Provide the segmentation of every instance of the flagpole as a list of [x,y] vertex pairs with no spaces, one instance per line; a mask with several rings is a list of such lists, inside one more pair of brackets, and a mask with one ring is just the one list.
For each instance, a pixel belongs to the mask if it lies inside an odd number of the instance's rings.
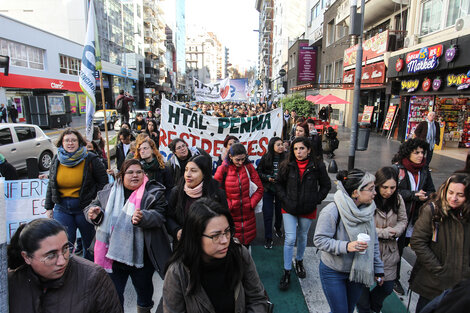
[[107,168],[110,169],[111,168],[110,163],[109,141],[108,134],[107,114],[105,102],[104,92],[102,75],[102,71],[100,68],[99,72],[100,82],[101,95],[103,108],[104,118],[105,133],[106,141],[106,148],[107,164]]

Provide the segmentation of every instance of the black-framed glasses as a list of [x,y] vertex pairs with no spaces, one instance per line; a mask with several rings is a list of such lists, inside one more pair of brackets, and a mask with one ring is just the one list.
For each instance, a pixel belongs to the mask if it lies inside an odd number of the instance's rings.
[[[70,257],[71,250],[73,247],[73,243],[69,242],[63,246],[62,251],[58,253],[56,252],[52,252],[41,258],[37,259],[42,262],[47,266],[51,266],[56,265],[60,255],[61,256],[62,256],[66,262]],[[35,257],[30,257],[33,258]]]
[[224,232],[218,233],[214,235],[210,236],[205,234],[202,234],[202,236],[212,239],[213,243],[218,244],[223,236],[228,240],[235,234],[235,229],[232,227],[227,227]]

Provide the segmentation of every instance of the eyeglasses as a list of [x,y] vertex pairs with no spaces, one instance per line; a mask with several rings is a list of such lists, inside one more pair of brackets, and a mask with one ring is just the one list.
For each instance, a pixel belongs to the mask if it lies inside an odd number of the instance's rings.
[[139,170],[135,171],[129,170],[130,171],[126,171],[125,174],[126,175],[128,175],[133,176],[134,174],[138,175],[142,175],[144,172],[143,170]]
[[367,191],[373,193],[371,192],[375,192],[375,186],[373,186],[368,189],[361,189],[361,191]]
[[218,244],[223,236],[228,240],[235,234],[235,232],[234,228],[230,227],[228,227],[224,232],[216,234],[211,236],[204,234],[201,235],[203,236],[212,239],[212,240],[214,244]]
[[188,146],[184,145],[180,145],[182,146],[175,147],[175,150],[179,150],[184,149]]
[[42,262],[47,266],[51,266],[56,265],[60,255],[61,256],[62,256],[66,262],[69,259],[70,255],[70,251],[73,247],[73,244],[69,241],[62,249],[61,253],[53,252],[50,253],[44,257],[38,260]]
[[74,143],[78,142],[78,139],[65,139],[64,142],[69,143]]

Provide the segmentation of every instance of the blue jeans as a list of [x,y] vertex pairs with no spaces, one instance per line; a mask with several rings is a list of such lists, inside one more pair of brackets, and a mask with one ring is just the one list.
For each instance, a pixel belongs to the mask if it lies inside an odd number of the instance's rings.
[[272,227],[273,215],[275,215],[275,219],[274,226],[276,229],[280,230],[282,221],[281,206],[281,200],[276,196],[274,192],[270,191],[265,191],[263,197],[263,213],[265,233],[265,239],[272,239]]
[[284,213],[283,218],[285,235],[284,250],[284,270],[291,270],[292,266],[292,262],[293,250],[297,238],[297,251],[296,260],[303,260],[303,258],[307,242],[307,237],[310,226],[312,222],[312,219],[303,218],[286,213]]
[[152,278],[155,270],[145,251],[144,268],[138,268],[114,261],[112,267],[112,273],[109,274],[115,286],[122,306],[124,306],[124,295],[125,287],[130,276],[137,295],[137,305],[141,307],[149,308],[153,307],[154,302],[152,300],[154,289]]
[[368,287],[364,287],[362,294],[357,304],[357,308],[359,313],[369,313],[371,310],[375,312],[380,312],[382,308],[384,300],[393,292],[394,280],[389,281],[384,281],[383,286],[376,285],[371,291]]
[[352,282],[349,279],[350,273],[339,272],[328,267],[321,261],[319,267],[319,272],[323,290],[330,307],[331,313],[352,313],[358,300],[361,295],[364,285],[360,283]]
[[66,228],[69,241],[74,244],[76,239],[76,232],[78,228],[82,237],[83,247],[83,257],[93,262],[93,258],[88,249],[92,242],[95,235],[95,231],[94,226],[86,221],[84,214],[79,208],[79,198],[67,198],[62,198],[60,203],[55,204],[54,209],[54,219],[60,222]]

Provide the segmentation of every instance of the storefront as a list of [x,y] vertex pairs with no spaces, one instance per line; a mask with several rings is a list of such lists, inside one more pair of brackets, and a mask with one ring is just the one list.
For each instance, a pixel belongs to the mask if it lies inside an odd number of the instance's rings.
[[419,122],[424,121],[428,112],[432,111],[436,112],[436,118],[441,122],[441,126],[444,131],[443,138],[445,143],[443,147],[470,147],[470,55],[465,51],[470,51],[470,36],[465,36],[426,47],[390,58],[390,66],[387,75],[399,88],[401,114],[398,135],[398,140],[405,140],[412,137]]

